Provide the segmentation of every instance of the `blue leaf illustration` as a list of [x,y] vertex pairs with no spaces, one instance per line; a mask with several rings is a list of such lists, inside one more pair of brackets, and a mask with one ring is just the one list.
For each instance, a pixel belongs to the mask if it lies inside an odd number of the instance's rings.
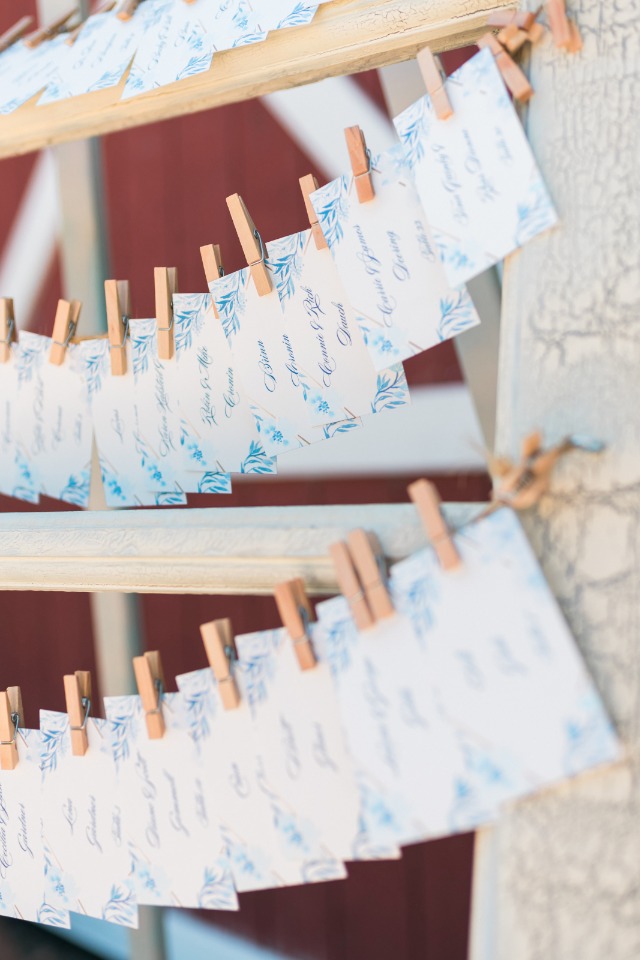
[[404,405],[408,402],[409,394],[407,382],[402,365],[398,364],[378,374],[375,398],[371,403],[372,413],[377,413]]
[[314,196],[313,204],[323,234],[330,248],[332,248],[340,242],[344,235],[344,225],[348,217],[348,203],[349,181],[346,176],[342,176],[322,187]]
[[249,451],[247,455],[242,462],[240,472],[244,474],[270,474],[275,473],[277,468],[275,458],[268,457],[261,443],[257,440],[252,440],[250,444]]

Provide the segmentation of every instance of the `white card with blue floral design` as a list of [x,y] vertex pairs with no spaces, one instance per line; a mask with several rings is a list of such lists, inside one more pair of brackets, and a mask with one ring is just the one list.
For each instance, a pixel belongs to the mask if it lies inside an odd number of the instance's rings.
[[207,669],[176,677],[185,702],[190,733],[199,759],[206,794],[210,799],[219,821],[236,888],[240,892],[294,885],[304,882],[301,863],[291,860],[283,851],[276,827],[270,793],[259,773],[255,733],[248,703],[243,700],[236,709],[224,710],[212,671]]
[[88,719],[86,728],[89,747],[84,756],[73,756],[71,748],[71,734],[68,715],[44,710],[39,714],[42,737],[41,771],[42,779],[42,835],[46,846],[45,885],[48,900],[53,906],[128,927],[137,927],[138,919],[129,852],[126,841],[125,823],[126,807],[122,792],[118,790],[113,749],[114,727],[108,720]]
[[186,420],[197,437],[204,464],[208,471],[253,474],[271,474],[276,472],[276,460],[266,454],[248,402],[243,394],[230,349],[220,323],[214,315],[210,294],[173,294],[175,359],[181,417]]
[[3,80],[0,92],[0,114],[9,114],[24,104],[34,96],[45,89],[50,81],[54,79],[58,71],[58,64],[66,55],[68,50],[63,33],[32,49],[18,42],[15,46],[21,53],[17,55],[12,67]]
[[152,13],[148,14],[144,33],[137,48],[135,58],[123,92],[123,100],[171,83],[176,82],[209,69],[214,51],[214,38],[208,27],[208,22],[220,4],[214,0],[196,0],[193,4],[177,3],[173,0],[155,4]]
[[557,215],[526,137],[491,51],[484,48],[446,80],[445,88],[454,113],[448,121],[439,120],[435,115],[430,97],[425,96],[395,118],[394,122],[403,144],[438,252],[450,284],[457,287],[498,262],[528,241],[557,223]]
[[456,533],[454,540],[463,565],[452,574],[442,571],[432,550],[427,549],[393,566],[391,580],[395,604],[411,618],[424,651],[423,675],[455,734],[462,742],[469,765],[498,799],[511,799],[594,767],[621,759],[621,747],[610,720],[514,511],[501,509]]
[[21,394],[20,369],[20,344],[14,343],[11,348],[9,359],[0,366],[0,493],[32,503],[38,503],[39,499],[38,487],[29,458],[21,442],[20,423],[25,402],[33,404],[33,396],[29,396],[31,385],[26,385],[26,391]]
[[375,195],[371,201],[360,203],[353,176],[344,175],[322,187],[310,196],[345,290],[355,312],[376,369],[380,370],[430,348],[478,324],[479,318],[465,286],[453,289],[448,282],[438,255],[402,146],[398,145],[372,159],[371,174]]
[[158,481],[155,459],[150,453],[149,445],[139,434],[137,427],[132,349],[130,339],[125,344],[127,363],[126,374],[114,377],[111,372],[111,355],[108,338],[96,338],[78,344],[78,357],[87,386],[106,502],[108,507],[119,507],[147,505],[178,505],[186,503],[186,496],[167,485],[164,489],[152,489]]
[[[307,740],[301,742],[296,735],[295,724],[299,708],[287,688],[286,677],[289,672],[283,657],[283,669],[279,671],[280,630],[270,630],[235,637],[238,656],[235,673],[241,694],[250,706],[256,737],[260,771],[272,803],[273,813],[283,853],[290,858],[301,862],[304,882],[345,878],[346,870],[342,861],[329,846],[336,810],[323,807],[323,798],[314,792],[318,767],[310,753],[311,745]],[[282,647],[288,638],[282,637]],[[357,825],[353,823],[354,834]]]
[[45,856],[42,840],[42,802],[40,766],[42,735],[39,730],[20,729],[17,736],[18,766],[13,770],[0,770],[0,914],[22,920],[42,923],[51,926],[67,928],[71,925],[68,911],[57,909],[48,902],[44,892]]
[[73,345],[68,346],[62,365],[57,366],[48,362],[52,344],[51,339],[34,333],[22,332],[18,354],[18,368],[23,398],[17,413],[16,425],[21,445],[30,462],[40,493],[81,507],[88,507],[93,429],[90,414],[87,388]]
[[[248,267],[209,283],[210,290],[226,337],[232,352],[233,361],[257,424],[266,453],[273,456],[331,437],[335,433],[360,425],[356,419],[335,422],[328,412],[320,411],[317,419],[312,416],[305,395],[305,379],[301,377],[292,343],[287,334],[279,298],[275,287],[269,295],[259,296]],[[323,416],[326,423],[318,425]]]
[[315,668],[301,671],[287,630],[280,629],[245,636],[236,640],[240,661],[249,672],[251,705],[269,782],[292,807],[303,812],[319,843],[337,859],[355,859],[361,839],[359,798],[353,765],[344,740],[330,674],[326,664],[318,663]]
[[115,753],[120,791],[127,799],[129,849],[133,863],[133,881],[138,903],[147,905],[234,910],[239,907],[228,859],[216,814],[205,791],[199,767],[194,758],[189,728],[180,694],[163,694],[161,706],[167,730],[161,739],[151,740],[148,735],[145,713],[138,696],[105,698],[105,711],[117,729]]
[[407,616],[394,615],[361,632],[357,631],[345,600],[339,597],[317,606],[321,627],[318,646],[331,669],[338,696],[345,735],[356,762],[366,828],[371,837],[378,842],[410,843],[474,827],[478,823],[487,822],[496,811],[496,806],[478,809],[478,819],[459,822],[460,788],[466,783],[465,758],[439,704],[432,696],[421,647]]
[[[281,304],[286,332],[296,358],[299,378],[303,381],[305,399],[311,410],[311,416],[318,421],[328,416],[334,421],[377,412],[379,380],[350,302],[329,250],[317,248],[310,229],[267,244],[269,263]],[[399,364],[385,373],[398,379],[403,388],[398,390],[397,406],[408,402],[408,390],[404,389],[404,368]],[[390,359],[382,367],[389,367]]]

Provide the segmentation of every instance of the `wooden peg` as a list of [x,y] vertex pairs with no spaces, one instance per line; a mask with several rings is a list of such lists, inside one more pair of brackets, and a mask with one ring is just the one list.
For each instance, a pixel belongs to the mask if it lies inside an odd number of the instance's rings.
[[35,48],[56,36],[68,22],[78,12],[74,7],[64,15],[59,17],[47,26],[33,32],[26,37],[24,41],[26,46],[30,48]]
[[445,87],[445,78],[441,66],[429,47],[424,47],[417,53],[417,62],[428,94],[431,100],[436,116],[439,120],[446,120],[453,116],[453,111]]
[[155,297],[155,306],[157,322],[157,333],[158,357],[162,360],[171,360],[175,354],[173,300],[173,296],[178,292],[177,279],[177,271],[175,267],[170,268],[158,267],[154,269]]
[[24,725],[24,717],[20,687],[9,687],[6,691],[0,692],[0,769],[5,770],[11,770],[15,769],[19,761],[17,743],[18,728]]
[[9,361],[11,352],[11,345],[16,339],[16,334],[13,299],[9,298],[0,298],[0,362],[5,363]]
[[118,18],[123,21],[129,21],[133,16],[141,0],[124,0],[117,13]]
[[517,52],[526,42],[535,43],[540,39],[544,32],[544,28],[537,21],[541,8],[534,12],[512,10],[496,11],[489,15],[487,22],[489,26],[501,28],[497,35],[498,41],[511,53]]
[[411,484],[408,489],[409,496],[417,508],[422,524],[444,570],[449,571],[457,569],[461,566],[461,561],[449,530],[440,509],[440,498],[434,485],[426,480],[422,479]]
[[391,616],[395,611],[387,588],[383,554],[377,537],[373,534],[360,529],[356,529],[348,534],[348,546],[370,609],[375,621]]
[[266,264],[266,253],[263,242],[243,201],[239,194],[227,197],[227,204],[239,239],[259,295],[263,296],[273,292],[271,276]]
[[502,75],[504,82],[516,100],[523,102],[528,101],[534,92],[525,74],[498,41],[494,34],[489,32],[477,41],[477,45],[481,48],[489,48],[494,56],[497,65]]
[[130,288],[128,281],[105,280],[105,293],[108,333],[110,348],[111,372],[113,376],[121,376],[126,374],[127,370],[126,343],[128,332],[128,323],[131,313]]
[[318,221],[318,218],[310,199],[310,194],[314,192],[318,189],[318,182],[316,178],[313,174],[309,174],[299,179],[299,181],[314,241],[318,249],[327,249],[328,245]]
[[313,669],[317,662],[308,633],[308,624],[315,619],[313,609],[305,591],[304,584],[300,577],[277,585],[275,589],[275,598],[280,617],[284,626],[292,640],[299,665],[301,670]]
[[201,624],[200,629],[202,639],[210,666],[218,685],[218,689],[223,706],[226,710],[239,708],[241,700],[239,690],[231,669],[231,664],[237,657],[231,621],[227,619],[221,619]]
[[166,730],[162,709],[162,695],[164,691],[164,677],[159,651],[147,651],[144,655],[133,658],[134,671],[137,685],[143,708],[145,712],[148,735],[150,739],[162,739]]
[[34,17],[28,15],[21,18],[11,27],[0,36],[0,53],[5,51],[25,35],[34,22]]
[[340,541],[331,545],[330,551],[341,593],[349,603],[351,614],[356,625],[359,630],[364,630],[374,625],[374,618],[371,612],[366,596],[355,569],[350,550],[345,542]]
[[546,9],[555,46],[571,53],[579,52],[583,45],[581,36],[576,23],[567,17],[565,0],[547,0]]
[[360,127],[356,125],[345,129],[345,137],[358,198],[360,203],[371,201],[375,196],[371,173],[371,159],[370,152],[367,147],[363,132]]
[[49,362],[54,365],[59,366],[63,364],[69,342],[76,332],[82,305],[80,301],[75,300],[70,302],[60,298],[57,308],[52,335],[52,345],[49,358]]
[[200,251],[207,284],[210,284],[224,276],[224,269],[221,254],[221,247],[216,244],[208,244],[200,247]]
[[91,674],[87,671],[75,671],[74,674],[64,676],[64,686],[67,712],[69,717],[72,754],[76,756],[84,756],[88,749],[88,738],[86,726],[91,707]]

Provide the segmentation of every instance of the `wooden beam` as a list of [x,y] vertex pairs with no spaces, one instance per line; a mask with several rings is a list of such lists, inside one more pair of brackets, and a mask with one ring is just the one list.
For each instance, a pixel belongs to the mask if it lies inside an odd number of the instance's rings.
[[[640,346],[640,277],[634,256],[639,244],[640,182],[636,174],[639,129],[629,93],[640,90],[640,0],[595,4],[590,0],[572,0],[569,9],[586,43],[578,56],[554,48],[550,37],[531,49],[531,75],[536,94],[527,109],[528,136],[560,215],[560,224],[508,259],[505,268],[498,393],[497,451],[512,456],[529,430],[542,427],[549,442],[574,432],[603,439],[608,449],[591,462],[568,458],[555,476],[552,491],[523,520],[538,557],[628,750],[628,762],[612,769],[595,771],[507,807],[495,828],[479,832],[476,849],[471,960],[596,960],[638,956],[640,947],[640,447],[638,437]],[[586,723],[568,724],[565,756],[585,748]]]
[[[426,545],[425,535],[414,507],[408,503],[391,505],[230,508],[127,512],[102,511],[43,514],[0,514],[0,590],[97,591],[196,594],[271,594],[278,583],[301,576],[310,595],[326,595],[339,592],[329,552],[330,544],[345,538],[351,529],[361,527],[376,531],[387,556],[395,561]],[[456,504],[444,508],[451,526],[459,526],[482,509],[482,505]]]
[[353,73],[412,58],[420,47],[428,43],[436,52],[473,43],[485,30],[490,12],[514,6],[511,0],[338,0],[321,6],[314,20],[308,26],[284,29],[271,34],[265,42],[216,54],[209,71],[125,101],[119,101],[123,85],[38,108],[35,99],[13,113],[0,118],[0,157],[22,154],[58,143],[107,133],[258,96],[333,76]]

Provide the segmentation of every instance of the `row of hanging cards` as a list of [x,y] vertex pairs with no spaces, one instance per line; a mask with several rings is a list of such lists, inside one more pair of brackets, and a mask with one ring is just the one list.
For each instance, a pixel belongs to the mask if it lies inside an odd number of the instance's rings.
[[623,749],[514,513],[503,507],[393,566],[388,580],[382,577],[367,533],[355,532],[339,550],[355,570],[347,595],[319,603],[316,623],[298,580],[277,587],[276,598],[285,627],[233,637],[229,621],[215,621],[200,628],[212,668],[178,676],[179,693],[165,693],[158,655],[148,653],[134,661],[141,696],[106,698],[106,721],[90,718],[90,694],[81,700],[80,674],[64,678],[70,715],[41,711],[41,730],[12,730],[6,693],[0,693],[2,751],[15,749],[17,765],[0,769],[0,913],[65,926],[72,911],[128,926],[135,925],[138,904],[236,910],[238,892],[344,878],[349,861],[399,857],[403,845],[470,830],[494,822],[508,803],[596,767],[622,760]]
[[[108,3],[77,26],[71,13],[45,28],[44,40],[38,42],[39,31],[27,35],[23,43],[19,30],[13,44],[0,55],[0,113],[10,113],[40,93],[37,105],[41,106],[80,95],[117,86],[129,68],[122,95],[126,99],[203,72],[210,68],[215,53],[265,40],[270,32],[292,26],[303,26],[309,23],[324,0],[270,0],[266,3],[244,0],[147,0],[139,5],[123,0],[118,3]],[[23,34],[30,28],[30,22],[24,17]]]

